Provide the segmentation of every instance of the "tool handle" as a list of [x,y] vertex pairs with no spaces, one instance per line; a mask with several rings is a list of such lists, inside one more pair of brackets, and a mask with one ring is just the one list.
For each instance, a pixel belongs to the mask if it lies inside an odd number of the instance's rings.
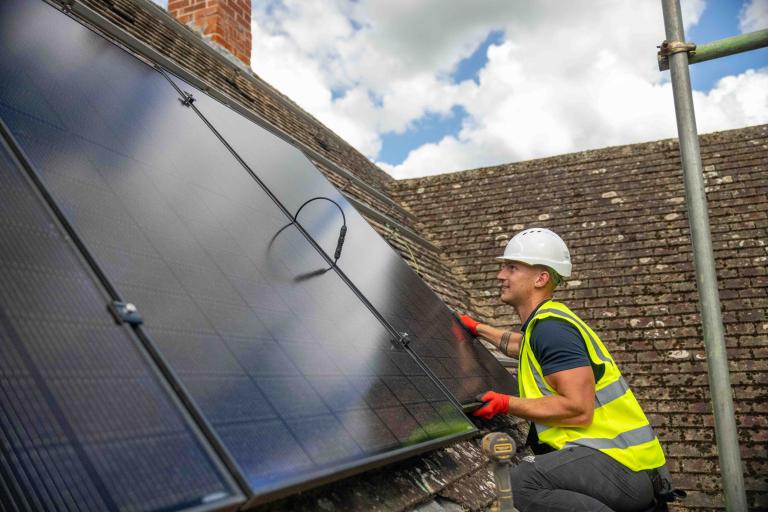
[[492,466],[497,492],[497,510],[500,512],[518,512],[514,506],[511,482],[511,476],[510,465],[506,463],[501,463],[493,462]]

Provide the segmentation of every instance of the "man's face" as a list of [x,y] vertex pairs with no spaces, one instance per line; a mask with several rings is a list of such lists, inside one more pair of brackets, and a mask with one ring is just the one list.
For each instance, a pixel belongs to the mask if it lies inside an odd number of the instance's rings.
[[505,303],[513,306],[523,303],[530,295],[534,291],[537,278],[542,271],[530,265],[524,263],[512,261],[505,261],[497,277],[500,282],[500,299]]

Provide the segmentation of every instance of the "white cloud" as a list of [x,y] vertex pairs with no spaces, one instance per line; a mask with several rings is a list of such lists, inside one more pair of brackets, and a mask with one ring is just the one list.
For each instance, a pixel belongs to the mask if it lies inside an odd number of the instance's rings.
[[705,0],[683,0],[681,3],[681,7],[684,29],[686,31],[692,26],[698,24],[699,21],[706,7],[706,3]]
[[739,19],[739,23],[741,32],[745,33],[768,28],[768,0],[751,0],[745,4],[742,8]]
[[[369,157],[375,157],[381,148],[381,134],[388,131],[401,132],[427,113],[448,114],[465,87],[451,83],[447,76],[449,69],[470,52],[484,37],[483,31],[476,29],[464,29],[475,34],[468,38],[452,37],[439,52],[415,45],[409,49],[400,38],[407,29],[398,19],[396,2],[367,2],[364,6],[345,2],[337,2],[287,0],[283,2],[261,3],[254,5],[252,66],[257,73],[312,114]],[[334,97],[332,91],[342,91],[341,97]]]
[[[446,115],[457,105],[468,113],[460,132],[413,150],[401,165],[378,164],[397,178],[451,171],[614,145],[676,136],[669,76],[658,71],[654,52],[665,36],[659,3],[651,0],[618,1],[592,0],[517,2],[490,0],[482,2],[446,2],[442,0],[361,0],[357,2],[309,0],[276,0],[254,5],[254,48],[252,61],[255,71],[373,160],[377,158],[384,132],[402,133],[427,113]],[[767,122],[768,69],[722,79],[710,93],[694,93],[700,132]],[[460,60],[472,53],[491,31],[501,31],[503,42],[488,47],[488,61],[476,82],[451,83],[450,74]],[[690,0],[682,2],[685,28],[695,25],[705,10],[705,0]]]
[[[485,117],[484,124],[465,128],[458,138],[446,137],[438,143],[424,145],[410,153],[401,165],[378,164],[396,178],[407,178],[454,171],[565,153],[585,149],[640,142],[677,136],[670,84],[652,84],[639,80],[629,80],[618,83],[608,79],[595,93],[599,100],[594,110],[580,112],[577,107],[568,114],[568,105],[547,106],[533,95],[521,100],[511,100],[500,107],[498,115]],[[709,93],[693,92],[699,133],[703,133],[768,123],[768,68],[723,78]],[[508,111],[536,120],[527,124],[504,124]]]
[[694,96],[698,128],[702,133],[720,130],[767,123],[768,119],[768,67],[757,71],[751,70],[736,76],[728,76],[720,80],[715,88],[707,94],[697,92]]

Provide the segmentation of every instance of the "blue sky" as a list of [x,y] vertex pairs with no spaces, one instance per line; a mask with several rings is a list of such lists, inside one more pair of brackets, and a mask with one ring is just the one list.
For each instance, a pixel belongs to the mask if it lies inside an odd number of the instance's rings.
[[[731,0],[722,0],[715,2],[708,2],[704,10],[700,21],[687,32],[686,37],[690,42],[705,43],[740,34],[739,23],[739,15],[741,10],[746,2]],[[756,50],[696,64],[690,67],[691,80],[693,88],[702,91],[710,91],[719,79],[725,76],[741,74],[748,69],[768,66],[768,48]]]
[[464,58],[457,63],[456,68],[451,74],[452,80],[457,83],[466,80],[477,80],[480,71],[487,64],[487,51],[490,46],[500,44],[504,41],[504,36],[503,32],[496,30],[492,30],[470,55]]
[[467,115],[466,111],[460,106],[454,106],[449,114],[440,114],[428,113],[413,122],[404,133],[387,132],[382,135],[382,148],[378,156],[381,161],[394,164],[403,162],[407,157],[410,151],[427,143],[440,141],[445,136],[458,133]]
[[[434,174],[610,146],[676,137],[669,73],[656,68],[655,47],[665,38],[659,0],[485,0],[476,3],[457,0],[261,0],[253,3],[253,36],[252,69],[397,179]],[[698,127],[701,133],[768,123],[768,48],[691,66]],[[768,0],[681,0],[688,40],[699,44],[768,26]]]

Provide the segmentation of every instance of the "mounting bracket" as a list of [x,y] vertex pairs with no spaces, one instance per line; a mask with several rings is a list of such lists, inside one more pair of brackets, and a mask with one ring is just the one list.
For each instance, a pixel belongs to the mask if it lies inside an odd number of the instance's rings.
[[183,98],[179,98],[179,100],[183,106],[190,107],[194,103],[195,99],[193,95],[191,93],[187,92],[183,92]]
[[115,319],[117,324],[121,324],[126,323],[133,326],[137,326],[143,324],[143,318],[134,304],[117,301],[114,301],[108,304],[108,309]]

